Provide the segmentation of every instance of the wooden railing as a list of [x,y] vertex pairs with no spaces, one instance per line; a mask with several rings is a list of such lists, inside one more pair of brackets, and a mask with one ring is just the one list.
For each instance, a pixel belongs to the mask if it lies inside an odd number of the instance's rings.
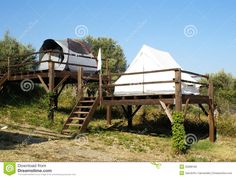
[[18,56],[18,58],[23,57],[27,58],[32,57],[36,58],[37,56],[37,55],[49,53],[49,59],[44,61],[27,61],[27,60],[23,62],[15,64],[11,64],[11,59],[18,59],[16,58],[9,58],[6,60],[0,62],[2,63],[6,63],[0,69],[0,74],[4,73],[8,73],[8,77],[9,77],[13,74],[20,72],[35,71],[37,70],[37,66],[38,66],[43,63],[48,63],[49,66],[51,62],[53,66],[54,65],[57,64],[61,64],[73,66],[91,68],[96,69],[96,67],[94,66],[77,64],[75,63],[66,62],[52,61],[51,58],[52,54],[62,54],[65,56],[83,57],[86,58],[95,59],[96,61],[96,58],[88,57],[88,56],[72,54],[68,53],[62,53],[49,50],[47,51],[31,53],[26,55]]
[[[114,94],[114,88],[118,86],[132,86],[152,84],[156,84],[173,83],[175,84],[175,101],[177,110],[181,110],[182,94],[182,83],[184,83],[197,84],[202,86],[208,88],[208,95],[210,96],[213,91],[212,90],[213,88],[210,80],[208,75],[204,75],[188,71],[183,70],[179,68],[174,68],[170,69],[156,70],[139,72],[125,73],[116,73],[104,75],[103,74],[100,78],[99,92],[101,97],[101,99],[105,96],[113,96]],[[164,73],[167,72],[174,72],[174,78],[171,80],[165,80],[161,81],[159,80],[155,81],[151,81],[145,82],[146,81],[141,82],[123,83],[116,84],[115,82],[118,78],[122,76],[140,75],[149,74],[160,73]],[[182,74],[185,73],[195,77],[196,78],[203,78],[207,81],[206,83],[198,81],[190,81],[182,79],[181,74]]]

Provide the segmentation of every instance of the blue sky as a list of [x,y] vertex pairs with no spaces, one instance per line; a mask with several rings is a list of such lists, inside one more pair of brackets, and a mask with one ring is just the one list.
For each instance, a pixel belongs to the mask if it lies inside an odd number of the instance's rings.
[[236,0],[180,0],[176,1],[170,0],[121,0],[119,1],[109,0],[34,0],[0,0],[0,37],[2,37],[5,31],[9,30],[12,35],[25,44],[30,43],[38,50],[43,41],[48,38],[62,39],[67,38],[75,38],[80,37],[77,30],[80,25],[86,26],[85,33],[96,37],[110,37],[114,39],[123,47],[128,63],[130,63],[142,46],[143,43],[162,50],[169,51],[175,59],[184,69],[201,73],[209,73],[216,72],[222,69],[236,76]]

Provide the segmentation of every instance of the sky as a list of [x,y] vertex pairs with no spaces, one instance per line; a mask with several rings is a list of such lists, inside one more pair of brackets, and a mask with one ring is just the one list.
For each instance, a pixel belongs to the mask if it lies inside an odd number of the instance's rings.
[[144,44],[164,51],[168,51],[177,62],[183,69],[199,73],[214,73],[223,70],[236,76],[236,0],[180,0],[176,1],[172,0],[120,0],[118,1],[110,0],[14,0],[0,0],[0,38],[2,38],[5,32],[9,30],[11,35],[24,44],[32,44],[34,48],[39,49],[44,40],[50,38],[54,39],[77,38],[82,38],[87,35],[91,35],[95,37],[108,37],[112,38],[120,44],[124,51],[128,64],[130,63]]

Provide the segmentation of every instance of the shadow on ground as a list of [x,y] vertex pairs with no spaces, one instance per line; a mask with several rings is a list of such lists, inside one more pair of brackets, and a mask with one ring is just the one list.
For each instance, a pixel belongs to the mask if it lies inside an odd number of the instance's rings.
[[34,136],[26,134],[16,133],[4,131],[0,131],[0,150],[5,150],[14,149],[20,146],[30,145],[31,144],[35,144],[48,141],[48,138],[38,137],[40,136]]
[[[139,122],[134,122],[132,129],[128,129],[127,125],[127,121],[121,120],[117,122],[115,122],[112,126],[107,128],[101,127],[96,128],[95,130],[100,131],[117,131],[133,133],[137,134],[154,136],[165,137],[171,137],[172,133],[171,128],[171,123],[168,118],[166,116],[156,119],[147,120],[143,118],[138,121]],[[199,122],[199,121],[195,122],[191,120],[187,119],[185,119],[184,124],[186,134],[194,134],[197,138],[199,140],[207,138],[209,135],[209,127],[208,123],[203,121]]]

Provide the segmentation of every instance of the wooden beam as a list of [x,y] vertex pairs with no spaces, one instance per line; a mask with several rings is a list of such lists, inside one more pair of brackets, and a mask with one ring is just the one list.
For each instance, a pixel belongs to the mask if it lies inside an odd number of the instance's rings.
[[52,62],[48,62],[49,71],[48,76],[49,74],[48,78],[49,76],[49,92],[53,92],[54,88],[55,77],[54,72],[54,63]]
[[[160,99],[129,99],[131,100],[127,99],[113,100],[109,100],[103,99],[102,104],[105,105],[159,105],[160,103]],[[171,99],[161,99],[164,103],[169,104],[174,104],[174,100],[173,98]]]
[[181,112],[182,110],[182,95],[181,86],[182,88],[181,83],[181,69],[177,69],[179,70],[175,70],[175,104],[176,110],[177,112]]
[[54,89],[54,91],[58,90],[58,89],[70,76],[68,73],[57,85]]
[[209,130],[209,139],[211,142],[215,142],[216,138],[216,134],[215,132],[216,130],[214,118],[214,113],[213,98],[213,84],[210,78],[208,81],[209,85],[208,89],[209,103],[208,102],[209,110],[208,114]]
[[189,97],[186,101],[184,109],[184,112],[183,114],[184,120],[187,114],[188,105],[190,100]]
[[112,119],[111,112],[111,108],[112,110],[111,106],[107,106],[106,109],[106,115],[107,125],[111,125],[111,117]]
[[82,80],[83,76],[83,68],[79,67],[78,70],[77,78],[78,84],[78,95],[81,97],[83,97],[84,93],[83,92],[83,78]]
[[202,104],[198,104],[198,105],[202,110],[205,115],[208,116],[208,113]]
[[60,89],[58,93],[58,97],[60,95],[65,86],[65,83],[63,83],[61,88]]
[[209,108],[208,120],[209,124],[209,139],[211,142],[215,142],[216,138],[215,127],[214,115],[211,101],[209,101],[209,106],[208,104]]
[[142,106],[143,105],[139,105],[137,106],[136,107],[136,108],[132,114],[132,119],[134,116]]
[[38,74],[37,76],[44,88],[47,93],[49,92],[49,88],[48,87],[41,76]]
[[169,119],[171,123],[173,123],[173,119],[171,114],[169,110],[164,102],[160,100],[160,103],[165,112]]

